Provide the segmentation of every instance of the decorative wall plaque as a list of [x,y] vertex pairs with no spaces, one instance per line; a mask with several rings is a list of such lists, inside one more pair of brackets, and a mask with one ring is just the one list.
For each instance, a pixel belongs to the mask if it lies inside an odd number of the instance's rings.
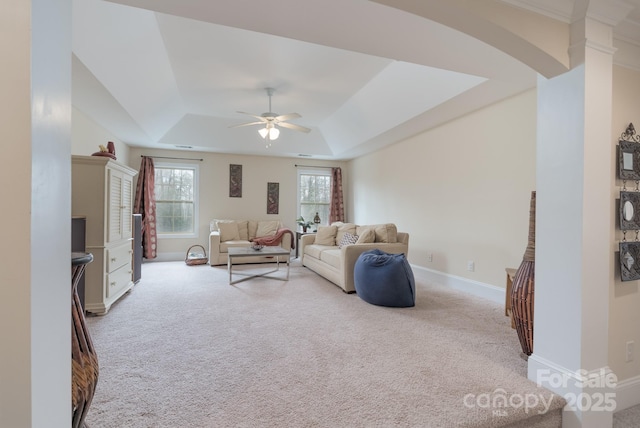
[[624,281],[640,280],[640,242],[621,242],[619,245],[621,280]]
[[619,214],[619,228],[624,231],[629,230],[636,230],[640,229],[640,193],[636,192],[620,191]]
[[635,129],[632,123],[630,123],[619,139],[618,152],[618,175],[621,180],[640,180],[640,137],[636,134]]
[[278,214],[279,208],[279,183],[275,183],[269,182],[267,188],[267,214]]
[[242,197],[242,165],[230,164],[230,170],[229,193],[229,197]]
[[634,142],[619,140],[618,159],[618,174],[620,179],[627,180],[640,180],[640,144]]

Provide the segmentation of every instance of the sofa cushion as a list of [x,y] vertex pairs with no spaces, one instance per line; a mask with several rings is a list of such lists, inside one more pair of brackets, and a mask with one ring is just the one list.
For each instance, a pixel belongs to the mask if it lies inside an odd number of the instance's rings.
[[304,251],[305,255],[309,256],[316,259],[320,260],[320,256],[323,250],[324,251],[329,247],[320,245],[310,244],[312,245],[307,245],[304,247]]
[[371,228],[365,228],[359,233],[361,233],[358,238],[356,244],[373,243],[375,240],[375,233],[373,229]]
[[248,221],[244,220],[245,221],[237,221],[239,237],[240,240],[249,240],[248,225]]
[[397,229],[394,223],[389,223],[385,224],[375,225],[374,229],[375,235],[375,242],[388,243],[397,243]]
[[279,227],[279,221],[258,221],[256,234],[255,237],[262,237],[273,236],[276,234]]
[[338,229],[336,237],[336,243],[339,244],[342,240],[345,233],[349,233],[353,235],[356,235],[356,225],[353,223],[334,223],[331,225],[335,225],[339,228]]
[[213,219],[210,223],[210,232],[217,231],[219,231],[218,224],[219,223],[234,223],[235,221],[236,220],[224,219]]
[[219,248],[221,253],[228,253],[228,248],[231,247],[248,247],[252,244],[248,241],[238,240],[233,240],[235,241],[231,241],[221,242],[221,243]]
[[327,249],[321,252],[320,256],[320,260],[328,264],[337,269],[341,269],[341,251],[336,248],[332,249]]
[[220,241],[223,242],[237,240],[239,239],[239,233],[238,224],[234,222],[217,222],[217,226],[220,233]]
[[358,235],[355,235],[348,232],[345,232],[339,242],[338,247],[341,248],[346,245],[355,244],[358,240],[359,239]]
[[336,237],[338,228],[334,225],[330,226],[319,226],[315,239],[315,245],[321,245],[336,246]]
[[248,230],[249,240],[251,240],[256,237],[256,234],[258,225],[258,221],[253,220],[249,220],[248,223]]

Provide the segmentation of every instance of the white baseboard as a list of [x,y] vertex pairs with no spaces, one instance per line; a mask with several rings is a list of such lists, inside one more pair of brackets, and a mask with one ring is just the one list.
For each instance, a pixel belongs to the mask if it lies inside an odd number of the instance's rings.
[[185,257],[185,253],[184,252],[178,253],[170,253],[166,252],[164,253],[157,253],[157,257],[154,259],[143,259],[144,264],[145,263],[155,262],[178,261],[184,261]]
[[[538,356],[535,353],[528,357],[528,376],[530,380],[538,383],[537,374],[542,372],[545,379],[555,379],[560,378],[577,380],[578,376],[570,370],[559,366],[545,359]],[[616,382],[610,391],[615,393],[615,397],[616,405],[614,413],[621,411],[640,404],[640,376],[636,376],[631,378]],[[554,388],[542,382],[543,386],[561,395],[565,392],[570,391],[570,385],[565,391],[561,388]],[[614,373],[610,371],[609,367],[605,367],[601,369],[592,371],[591,375],[598,374]]]
[[414,276],[423,280],[437,283],[498,303],[504,304],[506,289],[488,284],[453,275],[420,266],[411,265],[414,272]]
[[566,404],[563,409],[562,428],[599,427],[612,427],[613,413],[618,410],[617,386],[614,374],[608,366],[593,369],[588,371],[584,369],[572,370],[553,362],[534,353],[528,357],[528,379],[566,399]]
[[632,407],[636,405],[640,404],[640,376],[635,376],[635,377],[623,380],[618,382],[616,388],[615,388],[617,405],[616,412]]

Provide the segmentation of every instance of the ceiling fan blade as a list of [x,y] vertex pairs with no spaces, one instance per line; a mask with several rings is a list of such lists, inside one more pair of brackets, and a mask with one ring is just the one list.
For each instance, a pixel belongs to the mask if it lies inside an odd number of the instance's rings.
[[282,127],[291,129],[302,132],[308,133],[312,130],[311,129],[298,125],[290,123],[284,122],[279,122],[277,125]]
[[275,120],[278,121],[284,121],[302,117],[297,113],[288,113],[290,114],[279,115],[275,117]]
[[265,121],[256,121],[258,122],[253,122],[238,124],[229,126],[229,128],[236,128],[245,126],[256,125],[261,125],[265,123]]
[[264,117],[259,115],[257,115],[250,113],[239,111],[236,112],[238,113],[250,116],[260,120],[263,122],[265,122],[268,120]]

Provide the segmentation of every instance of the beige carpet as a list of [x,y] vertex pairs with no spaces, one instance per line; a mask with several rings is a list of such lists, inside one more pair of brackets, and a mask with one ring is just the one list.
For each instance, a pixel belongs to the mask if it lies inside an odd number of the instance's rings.
[[[141,282],[104,316],[87,318],[100,361],[100,378],[87,421],[92,428],[127,427],[438,427],[559,426],[563,400],[526,379],[526,363],[520,357],[520,344],[501,306],[441,286],[417,282],[417,307],[401,309],[385,308],[367,304],[354,294],[349,295],[304,267],[293,265],[289,282],[258,278],[230,286],[226,267],[187,266],[182,262],[144,263]],[[552,402],[550,412],[522,422],[543,410],[542,399]],[[525,410],[520,399],[539,400],[539,406]],[[500,397],[507,399],[507,407],[500,407]]]
[[618,412],[614,414],[613,419],[613,428],[636,428],[640,427],[640,404],[632,407]]

